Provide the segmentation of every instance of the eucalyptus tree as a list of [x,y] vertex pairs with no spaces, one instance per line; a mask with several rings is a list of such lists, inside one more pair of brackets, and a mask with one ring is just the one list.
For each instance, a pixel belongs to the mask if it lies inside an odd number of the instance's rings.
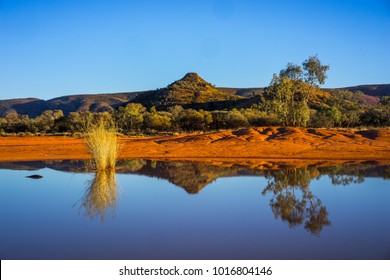
[[285,68],[280,71],[279,75],[274,74],[269,86],[265,92],[265,96],[271,104],[270,108],[272,112],[277,114],[285,126],[293,126],[304,127],[309,123],[310,117],[310,109],[308,105],[309,100],[314,91],[319,85],[324,83],[327,77],[326,73],[329,68],[327,65],[322,65],[317,56],[311,56],[302,63],[302,67],[292,63],[288,63]]
[[120,129],[124,131],[128,131],[138,129],[140,129],[144,121],[144,115],[146,111],[146,109],[142,104],[134,103],[130,103],[123,107],[119,107],[117,111],[115,113],[115,118],[116,122]]

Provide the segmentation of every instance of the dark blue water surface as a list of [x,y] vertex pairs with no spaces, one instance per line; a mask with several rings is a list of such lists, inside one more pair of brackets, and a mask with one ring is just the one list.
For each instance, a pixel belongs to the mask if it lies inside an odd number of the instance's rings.
[[[357,165],[279,169],[267,171],[179,162],[164,162],[140,160],[121,161],[116,172],[93,173],[86,170],[83,162],[54,162],[0,163],[0,259],[390,259],[390,166],[361,164]],[[31,175],[41,175],[41,179],[26,178]]]

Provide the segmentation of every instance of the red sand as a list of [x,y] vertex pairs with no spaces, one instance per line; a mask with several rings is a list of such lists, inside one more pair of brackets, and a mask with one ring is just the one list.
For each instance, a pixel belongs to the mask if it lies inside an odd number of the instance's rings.
[[[384,162],[390,162],[390,130],[365,130],[361,131],[342,129],[318,129],[266,127],[243,129],[201,134],[183,134],[174,136],[126,137],[120,138],[121,148],[119,158],[147,158],[173,160],[177,159],[204,162],[216,162],[220,161],[236,163],[241,162],[247,165],[264,160],[274,159],[296,161],[304,159],[319,161],[326,160],[357,161],[372,160]],[[43,137],[0,137],[0,161],[21,161],[67,159],[85,159],[90,157],[83,139],[64,137],[45,136]]]

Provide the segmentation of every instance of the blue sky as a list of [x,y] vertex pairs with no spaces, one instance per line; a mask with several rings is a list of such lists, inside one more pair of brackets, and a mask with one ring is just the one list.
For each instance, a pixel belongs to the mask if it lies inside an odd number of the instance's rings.
[[273,73],[277,73],[289,62],[300,63],[315,53],[323,63],[330,65],[326,87],[338,87],[363,84],[390,83],[390,1],[277,1],[247,1],[243,0],[189,1],[114,0],[98,1],[0,0],[0,99],[31,97],[46,99],[73,94],[133,91],[153,89],[163,87],[190,72],[197,72],[205,79],[216,86],[237,87],[260,87],[268,85]]

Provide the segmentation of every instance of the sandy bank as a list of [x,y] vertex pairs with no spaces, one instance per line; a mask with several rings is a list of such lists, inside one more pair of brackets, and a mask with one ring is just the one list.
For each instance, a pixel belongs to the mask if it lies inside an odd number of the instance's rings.
[[[390,130],[365,130],[361,131],[334,129],[312,129],[269,127],[260,127],[256,128],[243,129],[201,134],[183,134],[175,136],[127,137],[120,139],[121,145],[120,158],[147,158],[172,160],[176,159],[206,162],[224,158],[224,162],[250,161],[257,161],[261,159],[310,160],[339,160],[343,161],[352,160],[373,160],[390,161]],[[87,159],[89,155],[82,139],[78,139],[66,137],[0,137],[0,161],[21,161],[67,159]]]

